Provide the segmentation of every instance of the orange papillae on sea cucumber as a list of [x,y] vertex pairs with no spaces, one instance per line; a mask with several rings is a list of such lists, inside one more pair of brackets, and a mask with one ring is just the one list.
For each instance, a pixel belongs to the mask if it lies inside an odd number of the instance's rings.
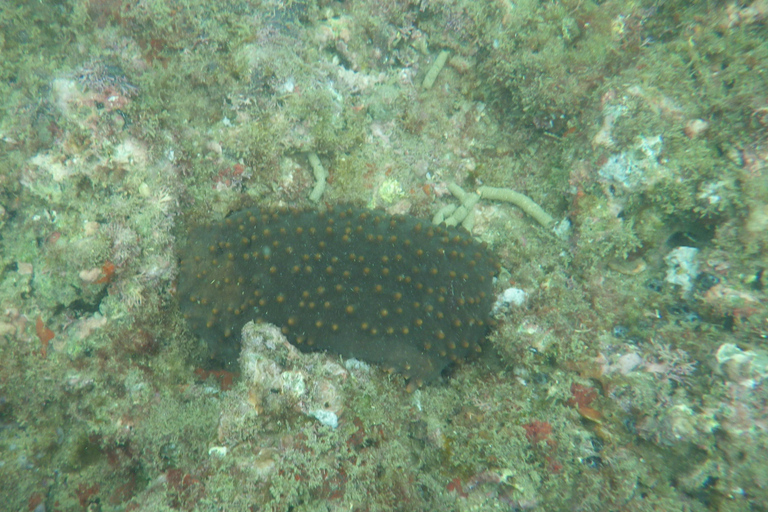
[[274,323],[300,350],[326,351],[370,362],[406,376],[411,387],[435,379],[447,366],[479,352],[490,322],[493,299],[493,279],[499,267],[496,259],[465,230],[439,226],[411,216],[391,216],[382,212],[349,207],[337,207],[322,211],[291,209],[250,209],[237,212],[218,223],[193,228],[181,253],[178,293],[181,309],[195,332],[209,343],[213,358],[225,363],[236,361],[239,350],[240,330],[250,320]]

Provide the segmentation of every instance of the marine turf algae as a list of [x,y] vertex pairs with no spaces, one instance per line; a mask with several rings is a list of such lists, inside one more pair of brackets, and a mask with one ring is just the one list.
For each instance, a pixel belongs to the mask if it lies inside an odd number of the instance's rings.
[[481,350],[481,344],[488,328],[493,300],[492,281],[499,267],[495,258],[465,230],[435,225],[418,218],[343,206],[321,211],[293,209],[250,209],[237,212],[218,223],[192,228],[181,254],[178,293],[181,310],[195,332],[209,343],[213,357],[221,362],[235,361],[239,351],[240,330],[251,319],[276,324],[293,344],[305,351],[326,351],[380,365],[385,369],[404,374],[412,388],[437,377],[448,365]]

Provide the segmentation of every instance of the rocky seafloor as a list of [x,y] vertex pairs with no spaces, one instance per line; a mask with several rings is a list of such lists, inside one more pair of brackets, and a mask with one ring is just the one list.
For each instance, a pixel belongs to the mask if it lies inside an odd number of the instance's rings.
[[[237,510],[249,511],[384,510],[768,511],[768,302],[768,96],[766,0],[738,3],[667,1],[443,1],[71,0],[7,1],[0,8],[0,498],[3,509],[24,511]],[[501,263],[494,285],[493,327],[475,359],[456,363],[419,389],[380,365],[328,353],[299,351],[276,326],[243,321],[241,348],[228,366],[220,365],[183,317],[177,290],[180,252],[195,225],[220,222],[246,207],[325,210],[341,204],[463,226]],[[461,315],[450,275],[430,288],[456,300],[447,314]]]

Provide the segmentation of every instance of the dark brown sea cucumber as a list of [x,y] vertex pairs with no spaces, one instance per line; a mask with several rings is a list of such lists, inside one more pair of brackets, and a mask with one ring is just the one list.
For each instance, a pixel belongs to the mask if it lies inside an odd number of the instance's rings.
[[380,365],[386,369],[404,374],[412,386],[435,379],[447,366],[481,350],[481,344],[489,326],[493,295],[493,279],[499,267],[496,258],[464,229],[441,227],[411,216],[391,216],[382,212],[342,206],[322,211],[291,209],[249,209],[234,213],[221,222],[190,229],[186,246],[181,250],[178,296],[182,311],[196,333],[208,342],[214,357],[222,361],[236,361],[241,330],[244,324],[253,319],[278,325],[293,344],[304,350],[322,350]]

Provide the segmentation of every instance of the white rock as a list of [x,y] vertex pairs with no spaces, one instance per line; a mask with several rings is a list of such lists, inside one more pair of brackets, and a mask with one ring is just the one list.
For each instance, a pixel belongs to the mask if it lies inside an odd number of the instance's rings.
[[504,308],[511,306],[521,306],[526,300],[528,295],[524,290],[513,287],[505,289],[498,297],[493,307],[493,314]]
[[675,285],[679,285],[686,292],[690,291],[693,287],[693,283],[699,272],[696,257],[699,251],[698,249],[692,247],[680,246],[671,251],[665,258],[668,267],[665,279],[665,281]]
[[221,458],[224,458],[227,454],[228,450],[226,446],[214,446],[209,449],[209,455]]
[[726,378],[726,380],[740,384],[747,387],[754,387],[768,376],[768,354],[757,349],[744,351],[740,349],[737,345],[730,343],[724,343],[718,349],[716,353],[716,358],[718,365],[717,371]]
[[338,416],[334,413],[330,411],[322,409],[318,409],[316,410],[310,411],[309,415],[315,418],[323,424],[332,428],[336,429],[338,425]]

